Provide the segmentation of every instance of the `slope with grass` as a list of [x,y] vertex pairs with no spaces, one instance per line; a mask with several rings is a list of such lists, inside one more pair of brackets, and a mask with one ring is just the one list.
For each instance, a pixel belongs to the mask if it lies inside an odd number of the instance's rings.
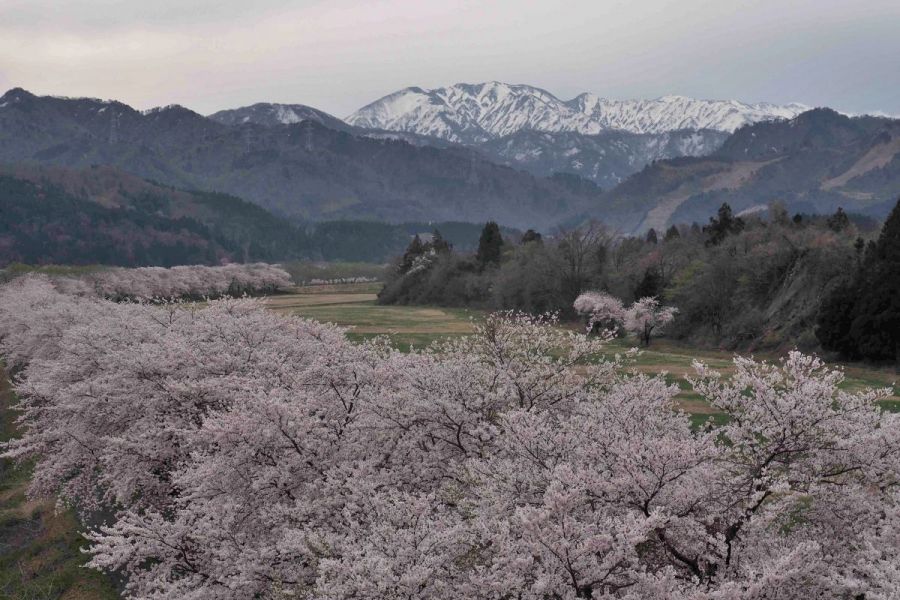
[[[9,459],[0,459],[0,598],[12,600],[112,600],[120,597],[110,579],[96,571],[83,568],[87,558],[79,551],[87,543],[79,533],[80,525],[72,510],[57,511],[53,501],[29,499],[26,494],[31,469],[29,465],[17,466]],[[14,400],[7,372],[0,365],[0,441],[6,441],[16,435]]]

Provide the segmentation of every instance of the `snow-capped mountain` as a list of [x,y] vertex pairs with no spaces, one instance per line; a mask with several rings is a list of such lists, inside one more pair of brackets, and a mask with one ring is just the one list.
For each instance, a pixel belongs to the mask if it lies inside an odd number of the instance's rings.
[[698,100],[679,96],[668,96],[651,100],[608,100],[586,92],[567,102],[544,90],[531,86],[490,82],[478,84],[461,84],[429,90],[417,87],[406,88],[371,103],[346,118],[346,122],[359,127],[410,132],[467,144],[479,143],[513,134],[524,129],[549,132],[572,132],[591,135],[610,130],[620,130],[636,133],[660,133],[685,129],[708,129],[731,132],[746,124],[781,118],[792,118],[808,108],[799,104],[777,105],[768,103],[750,104],[737,101]]
[[312,107],[300,104],[258,103],[253,105],[234,109],[222,110],[208,116],[211,119],[230,126],[251,123],[267,126],[286,125],[298,123],[307,120],[312,120],[332,129],[341,130],[351,129],[344,121],[325,112]]

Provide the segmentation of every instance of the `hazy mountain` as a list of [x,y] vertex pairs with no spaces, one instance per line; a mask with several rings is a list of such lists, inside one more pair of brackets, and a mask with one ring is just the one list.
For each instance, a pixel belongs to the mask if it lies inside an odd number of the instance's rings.
[[229,126],[176,105],[140,112],[118,102],[36,96],[16,88],[0,98],[0,163],[26,162],[76,167],[105,163],[172,186],[229,192],[293,219],[377,219],[395,222],[441,220],[484,221],[490,218],[515,227],[548,227],[583,213],[596,202],[596,194],[585,195],[559,183],[493,164],[471,149],[415,146],[403,141],[358,136],[328,128],[311,119],[292,125],[264,126],[249,122]]
[[[112,101],[39,97],[15,88],[0,98],[0,163],[26,163],[81,167],[104,163],[175,187],[224,192],[245,198],[296,222],[370,218],[394,223],[413,221],[483,221],[491,219],[512,227],[543,229],[596,215],[625,232],[664,227],[671,222],[704,221],[726,200],[738,211],[756,210],[777,199],[796,212],[831,212],[838,206],[879,217],[900,191],[900,121],[874,117],[848,117],[827,109],[816,109],[793,118],[746,125],[730,135],[717,131],[675,131],[656,134],[607,131],[592,135],[574,132],[539,132],[529,128],[466,147],[441,139],[442,148],[432,147],[422,134],[355,129],[341,131],[322,125],[314,115],[295,124],[257,124],[272,113],[268,108],[249,112],[230,126],[176,105],[142,112]],[[542,176],[528,174],[495,162],[526,168]],[[603,195],[593,181],[610,190]]]
[[187,192],[151,183],[112,167],[98,167],[76,170],[54,167],[20,166],[0,167],[0,267],[10,262],[76,264],[102,263],[129,266],[205,263],[216,264],[224,260],[280,260],[311,255],[310,243],[302,231],[255,205],[231,196],[206,192]]
[[362,108],[345,119],[348,123],[360,127],[419,133],[466,144],[479,143],[527,130],[554,132],[573,132],[590,135],[610,130],[621,130],[636,133],[659,133],[685,129],[709,129],[731,132],[748,123],[780,118],[792,118],[807,108],[801,105],[748,104],[736,101],[697,100],[679,96],[667,96],[652,100],[610,100],[586,93],[566,102],[544,90],[531,86],[489,82],[477,84],[461,84],[429,90],[417,87],[406,88],[384,97]]
[[705,221],[725,201],[737,212],[761,210],[771,201],[783,201],[791,212],[831,213],[840,205],[846,210],[883,217],[895,203],[900,190],[900,120],[867,116],[849,117],[828,109],[814,109],[788,121],[759,123],[741,128],[728,138],[717,152],[702,158],[682,158],[656,162],[622,183],[606,197],[607,209],[624,231],[644,231],[652,227],[659,230],[674,222]]
[[341,131],[352,131],[356,129],[340,119],[325,112],[305,105],[298,104],[258,103],[253,105],[234,109],[222,110],[208,116],[210,119],[226,125],[238,125],[248,123],[253,123],[266,126],[288,125],[298,123],[305,120],[311,120],[330,128]]
[[401,140],[419,146],[427,145],[444,148],[455,145],[466,145],[477,150],[491,161],[523,170],[542,177],[558,172],[573,173],[590,180],[605,188],[610,188],[654,160],[683,156],[697,156],[714,152],[728,134],[714,130],[682,130],[640,134],[608,129],[593,135],[567,131],[557,132],[522,129],[506,136],[459,144],[458,140],[412,132],[350,125],[328,114],[308,106],[260,103],[251,106],[221,111],[210,115],[211,119],[227,125],[254,124],[273,127],[311,120],[330,128],[370,138]]
[[709,130],[683,130],[654,134],[638,134],[620,131],[609,131],[594,135],[587,135],[571,132],[556,133],[522,130],[513,134],[484,142],[476,146],[478,150],[495,162],[525,169],[537,175],[548,176],[554,173],[572,173],[596,183],[605,189],[610,189],[655,160],[686,156],[701,156],[715,152],[729,135],[724,132]]

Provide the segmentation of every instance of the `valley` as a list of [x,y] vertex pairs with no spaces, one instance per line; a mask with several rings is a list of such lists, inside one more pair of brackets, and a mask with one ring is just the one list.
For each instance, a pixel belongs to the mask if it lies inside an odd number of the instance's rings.
[[900,38],[897,0],[710,2],[706,0],[615,2],[218,0],[213,1],[0,0],[0,600],[900,600]]
[[[484,320],[485,311],[434,306],[385,306],[376,304],[376,293],[381,287],[381,283],[362,283],[298,287],[285,294],[273,296],[267,300],[267,306],[275,312],[299,316],[348,328],[346,334],[350,340],[363,340],[385,335],[394,347],[406,351],[412,348],[421,349],[438,340],[472,334],[472,324]],[[679,408],[690,414],[693,422],[698,425],[711,416],[715,420],[720,413],[701,400],[687,379],[694,376],[693,362],[698,359],[725,374],[733,373],[733,352],[697,347],[684,342],[663,338],[653,342],[650,347],[640,349],[640,353],[627,364],[627,369],[652,376],[663,374],[668,382],[681,388],[677,395]],[[896,386],[900,372],[897,367],[878,368],[850,363],[837,363],[846,373],[843,389],[856,392],[866,387],[890,387],[893,394],[882,403],[887,410],[900,411],[900,387]],[[617,354],[623,355],[636,346],[636,341],[630,338],[620,338],[608,344],[606,355],[611,358]],[[781,353],[770,352],[755,353],[758,359],[777,361]],[[577,322],[565,322],[562,327],[580,332],[581,325]]]

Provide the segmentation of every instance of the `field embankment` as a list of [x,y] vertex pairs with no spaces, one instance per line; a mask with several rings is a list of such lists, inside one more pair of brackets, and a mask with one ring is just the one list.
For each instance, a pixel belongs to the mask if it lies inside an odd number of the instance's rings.
[[[7,600],[112,600],[120,597],[107,577],[96,571],[82,568],[88,558],[79,551],[87,543],[79,533],[80,526],[72,510],[57,511],[53,501],[27,499],[26,492],[31,474],[30,465],[16,466],[10,459],[0,459],[0,598]],[[15,402],[6,370],[0,364],[0,441],[6,441],[16,435],[16,412],[12,408]]]

